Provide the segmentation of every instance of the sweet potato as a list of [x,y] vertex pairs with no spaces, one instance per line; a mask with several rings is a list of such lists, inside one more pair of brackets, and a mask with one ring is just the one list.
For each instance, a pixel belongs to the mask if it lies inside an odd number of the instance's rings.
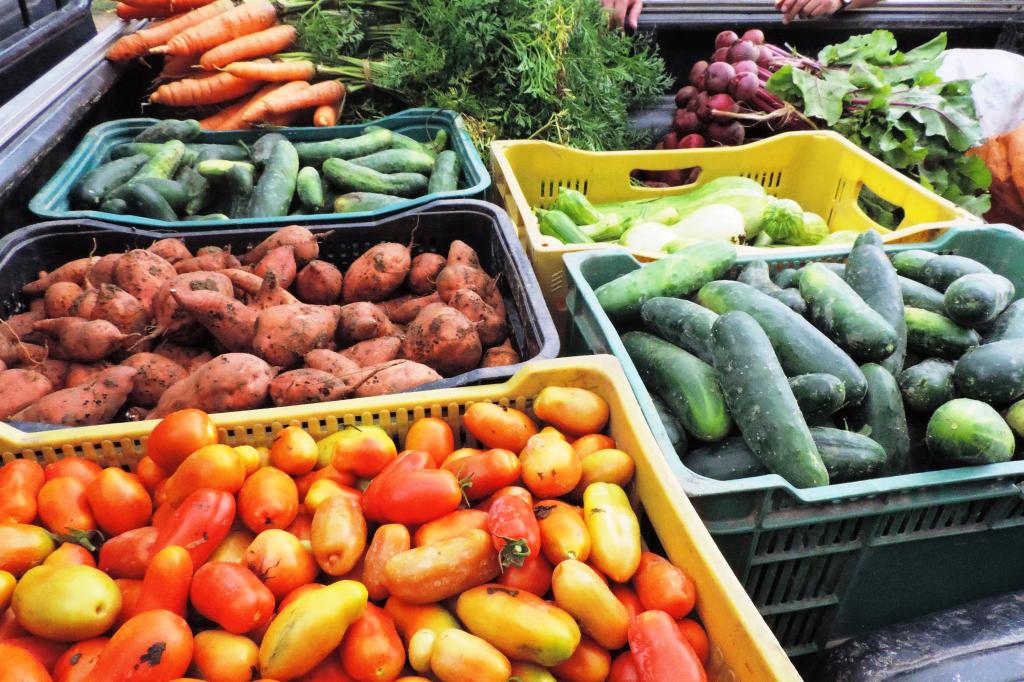
[[26,342],[31,342],[34,336],[37,340],[40,336],[32,327],[35,322],[46,318],[44,299],[40,298],[34,300],[28,311],[10,316],[6,321],[0,322],[0,336],[12,339],[19,339]]
[[66,387],[66,379],[71,363],[65,360],[50,359],[46,359],[38,363],[31,364],[25,368],[42,373],[50,382],[53,390],[59,390]]
[[322,305],[333,304],[340,298],[343,286],[343,276],[339,269],[326,261],[318,260],[313,260],[300,270],[297,275],[294,284],[295,293],[302,302]]
[[450,246],[447,261],[450,265],[459,264],[478,269],[482,269],[477,252],[467,244],[460,240],[454,240]]
[[326,349],[317,349],[304,356],[304,362],[308,368],[322,371],[332,375],[343,383],[349,392],[353,390],[373,373],[366,368],[362,368],[351,359],[334,351]]
[[86,319],[92,319],[95,308],[99,298],[99,292],[95,287],[89,286],[82,291],[72,304],[66,316],[79,317]]
[[194,291],[209,291],[219,293],[230,298],[235,292],[230,280],[226,275],[212,272],[181,273],[162,286],[153,299],[152,312],[157,328],[173,340],[188,344],[195,344],[203,338],[203,329],[193,316],[179,306],[178,302],[171,294],[171,289]]
[[105,320],[111,323],[126,335],[140,335],[145,331],[150,318],[142,304],[132,295],[112,284],[102,284],[99,288],[95,304],[92,308],[90,317],[94,320]]
[[381,307],[370,302],[356,302],[341,307],[341,318],[337,330],[337,339],[340,346],[346,347],[361,341],[394,335],[393,325]]
[[154,409],[149,413],[148,418],[157,419],[177,410],[192,407],[211,413],[253,409],[261,406],[266,402],[275,372],[266,362],[256,356],[244,353],[226,353],[211,360],[198,368],[186,378],[174,384],[164,392]]
[[74,317],[65,317],[39,321],[33,325],[35,329],[57,339],[62,350],[68,358],[86,363],[99,361],[120,349],[123,343],[130,338],[107,320],[90,320]]
[[443,256],[433,253],[422,253],[413,258],[407,280],[408,289],[415,294],[424,295],[436,291],[436,283],[439,273],[446,267],[447,261]]
[[408,294],[382,302],[380,305],[392,322],[399,324],[407,324],[413,321],[422,309],[424,307],[432,303],[440,303],[441,299],[435,292],[422,296],[415,296]]
[[395,243],[381,243],[369,249],[355,260],[349,267],[344,276],[343,289],[343,299],[346,304],[361,301],[378,302],[388,299],[401,285],[408,275],[411,265],[411,259],[408,247]]
[[195,290],[171,288],[170,292],[181,308],[201,325],[206,328],[223,347],[230,351],[240,351],[249,350],[252,345],[257,316],[257,312],[238,301],[215,291],[201,289]]
[[335,332],[339,321],[341,310],[338,306],[315,306],[304,304],[292,304],[272,307],[261,311],[257,315],[252,346],[256,353],[274,366],[289,367],[295,366],[307,353],[318,348],[333,348]]
[[238,268],[231,268],[218,271],[221,274],[225,275],[231,282],[236,290],[248,296],[256,296],[259,292],[263,284],[263,280],[249,271]]
[[301,302],[285,288],[279,285],[276,274],[272,270],[268,270],[265,274],[260,290],[257,294],[248,304],[252,307],[259,310],[281,305],[297,304]]
[[53,391],[53,385],[45,375],[37,371],[26,369],[9,369],[0,372],[0,420],[6,419],[11,415],[16,413],[32,404]]
[[178,261],[173,265],[178,274],[205,271],[216,271],[224,269],[235,268],[240,266],[239,260],[227,250],[216,248],[216,250],[210,251]]
[[460,264],[448,264],[437,277],[437,291],[442,300],[447,303],[458,289],[469,289],[475,292],[484,300],[489,302],[497,288],[494,280],[486,273],[480,269]]
[[294,282],[297,272],[297,268],[294,255],[295,251],[293,245],[284,245],[271,250],[253,267],[253,274],[264,279],[271,273],[276,276],[279,286],[286,289]]
[[[63,355],[58,343],[54,342],[54,350],[50,346],[51,340],[47,338],[43,339],[45,345],[24,342],[4,336],[0,336],[0,360],[10,367],[28,365],[37,365],[48,358]],[[58,359],[66,359],[62,357]]]
[[285,372],[276,377],[270,384],[270,396],[275,406],[283,406],[316,403],[341,399],[348,394],[349,389],[345,383],[328,372],[316,369],[304,368]]
[[86,273],[86,282],[94,286],[98,286],[105,283],[110,284],[114,283],[114,275],[117,263],[123,254],[118,253],[114,254],[109,254],[96,259],[92,266]]
[[173,238],[166,238],[156,241],[147,248],[148,251],[154,253],[173,265],[180,261],[191,258],[192,254],[185,244],[181,239]]
[[152,310],[152,299],[164,283],[171,280],[178,274],[173,265],[157,255],[141,249],[135,249],[118,258],[114,273],[114,283],[140,301],[148,312]]
[[474,291],[467,289],[460,289],[455,292],[449,301],[449,306],[461,312],[472,322],[476,324],[481,344],[486,348],[502,342],[507,337],[507,328],[503,310],[499,312],[489,305]]
[[374,368],[367,368],[375,371],[355,389],[354,397],[364,397],[385,395],[407,391],[431,382],[440,380],[444,378],[433,369],[425,365],[406,360],[385,363]]
[[74,260],[63,265],[51,272],[41,274],[39,278],[25,285],[22,289],[23,293],[30,296],[42,295],[48,287],[57,282],[72,282],[79,285],[84,283],[86,273],[90,267],[97,259],[88,257]]
[[44,297],[44,306],[46,317],[51,318],[67,317],[76,300],[83,292],[82,287],[72,282],[57,282],[47,288]]
[[186,378],[189,374],[187,369],[163,356],[145,352],[135,354],[123,361],[121,365],[135,368],[138,372],[134,379],[130,399],[131,403],[144,407],[152,407],[156,405],[164,392],[172,385]]
[[126,400],[132,388],[132,381],[137,371],[130,367],[116,366],[103,371],[87,384],[52,392],[11,417],[20,421],[38,422],[71,426],[83,426],[109,423],[115,416]]
[[212,355],[207,351],[195,348],[183,346],[166,340],[158,345],[153,351],[154,354],[162,356],[183,367],[191,373],[194,370],[212,359]]
[[343,350],[340,354],[360,366],[367,367],[384,363],[396,359],[401,350],[402,340],[397,336],[387,336],[359,342]]
[[521,361],[521,358],[512,346],[510,339],[506,339],[504,343],[488,349],[484,354],[480,367],[495,367],[512,365]]
[[283,245],[290,245],[294,247],[294,259],[300,267],[317,258],[319,254],[319,246],[316,236],[306,228],[294,225],[279,229],[258,245],[244,255],[241,260],[244,264],[254,264],[260,261],[270,250]]
[[72,362],[68,364],[68,369],[65,380],[65,388],[69,388],[82,385],[91,381],[102,372],[114,366],[107,362],[95,363],[84,363]]
[[402,346],[402,353],[405,358],[429,366],[444,376],[453,376],[477,367],[481,361],[482,348],[476,325],[460,312],[452,308],[431,304],[425,308],[408,327]]

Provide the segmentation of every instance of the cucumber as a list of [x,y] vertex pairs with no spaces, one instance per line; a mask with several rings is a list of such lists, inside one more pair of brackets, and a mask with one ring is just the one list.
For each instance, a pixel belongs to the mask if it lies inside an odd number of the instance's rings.
[[858,295],[893,328],[897,337],[896,346],[892,353],[879,363],[895,376],[899,375],[905,360],[907,340],[903,298],[899,282],[899,276],[889,259],[881,248],[881,237],[874,230],[868,230],[858,237],[851,251],[844,276],[845,280]]
[[838,275],[818,264],[811,264],[804,267],[800,280],[800,292],[808,305],[809,317],[815,325],[858,360],[875,361],[887,358],[895,351],[899,338],[896,331],[879,313],[874,310]]
[[933,356],[955,361],[968,350],[981,342],[977,331],[962,327],[943,315],[912,307],[905,307],[905,314],[909,348],[925,356]]
[[646,265],[602,285],[595,292],[599,303],[612,320],[618,321],[636,317],[647,300],[658,296],[677,297],[687,295],[725,274],[734,265],[736,256],[735,248],[730,243],[710,241],[691,245],[672,255]]
[[541,234],[558,240],[564,244],[588,244],[593,242],[568,215],[558,210],[552,210],[536,209],[536,214],[538,221],[538,228]]
[[746,312],[756,319],[770,339],[780,362],[789,376],[817,373],[828,373],[839,377],[844,382],[848,404],[858,404],[863,398],[867,389],[865,378],[857,364],[839,347],[808,321],[780,302],[742,283],[729,281],[716,281],[702,287],[697,296],[698,303],[720,314],[734,310]]
[[338,158],[330,158],[323,163],[323,170],[325,177],[340,189],[354,191],[374,192],[404,197],[419,196],[425,192],[428,184],[428,177],[417,173],[404,173],[384,174]]
[[432,150],[438,154],[446,150],[448,142],[448,132],[442,128],[436,133],[434,139],[423,145],[427,150]]
[[196,214],[203,210],[209,198],[209,181],[204,177],[192,166],[182,166],[174,178],[185,188],[187,199],[185,207],[185,213],[191,215]]
[[217,159],[235,161],[249,161],[250,155],[248,150],[239,145],[215,144],[195,144],[186,146],[190,149],[196,151],[197,155],[194,163],[199,163],[203,161]]
[[991,270],[986,266],[972,259],[955,255],[939,255],[929,260],[925,263],[919,276],[913,278],[933,288],[944,292],[948,286],[961,277],[968,274],[991,274]]
[[793,485],[800,488],[828,485],[829,478],[803,416],[768,337],[754,318],[744,312],[736,311],[722,314],[712,327],[712,351],[722,393],[745,442],[769,470],[780,475]]
[[404,202],[405,199],[389,195],[369,192],[351,192],[336,197],[333,204],[333,210],[338,213],[347,213],[377,210],[392,205]]
[[865,364],[861,368],[867,380],[868,386],[867,395],[861,405],[849,411],[846,418],[853,429],[873,439],[883,447],[887,455],[887,472],[893,475],[909,472],[910,441],[906,416],[899,386],[891,373],[879,364]]
[[162,144],[161,149],[148,159],[132,179],[136,180],[146,178],[171,178],[175,173],[181,163],[186,151],[185,143],[177,140],[171,140]]
[[365,156],[359,157],[351,160],[351,163],[387,174],[407,172],[429,175],[435,167],[435,157],[419,150],[388,149]]
[[[822,266],[841,277],[841,278],[845,277],[846,265],[842,263],[838,263],[827,261],[818,261],[808,264],[814,264]],[[799,289],[800,277],[806,265],[796,270],[796,271],[792,277],[791,283],[793,288]]]
[[294,145],[301,161],[304,165],[318,165],[329,159],[352,159],[368,155],[389,148],[392,142],[393,135],[391,131],[383,128],[378,128],[354,138],[342,138],[318,142],[299,142]]
[[221,213],[211,213],[213,214],[197,215],[192,215],[185,218],[184,221],[212,221],[216,220],[221,221],[225,221],[230,219],[228,215]]
[[249,205],[248,216],[257,218],[287,216],[294,195],[299,167],[299,158],[295,148],[290,141],[283,139],[275,142],[270,157],[267,161],[253,190]]
[[123,199],[127,207],[126,213],[164,221],[178,221],[177,215],[162,195],[150,186],[141,182],[132,182],[125,186],[122,191],[118,192],[119,198]]
[[430,176],[427,190],[430,194],[456,191],[458,187],[460,176],[460,162],[457,154],[449,149],[439,153]]
[[775,284],[781,288],[784,289],[792,288],[797,286],[798,270],[794,268],[785,268],[777,273],[774,279]]
[[957,361],[953,374],[953,378],[958,394],[964,397],[983,401],[996,406],[1005,405],[1024,397],[1024,339],[1011,339],[987,344],[970,349]]
[[1024,399],[1010,406],[1006,413],[1005,420],[1017,436],[1024,437]]
[[918,281],[923,274],[924,266],[931,260],[938,256],[935,253],[918,249],[910,249],[912,250],[902,251],[892,256],[892,262],[899,275]]
[[320,175],[316,168],[309,166],[305,166],[298,172],[296,183],[296,192],[299,200],[303,207],[312,212],[318,212],[324,205],[325,200]]
[[665,402],[655,394],[651,394],[651,398],[659,418],[674,449],[680,456],[687,451],[687,440],[684,429],[674,414]]
[[251,163],[243,161],[237,161],[218,159],[211,159],[202,161],[196,164],[195,168],[199,174],[206,178],[210,178],[225,177],[231,169],[238,165],[247,168],[250,174],[255,171],[255,166]]
[[959,398],[948,402],[938,408],[929,420],[927,428],[926,439],[928,450],[933,459],[942,464],[951,465],[966,465],[989,464],[1008,461],[1013,457],[1015,442],[1013,432],[995,409],[983,402],[966,398]]
[[904,369],[897,379],[906,408],[920,415],[931,415],[938,407],[954,398],[953,363],[938,359],[927,359],[911,367]]
[[184,211],[188,200],[188,193],[181,183],[171,179],[165,178],[143,178],[132,181],[131,184],[139,183],[147,185],[157,191],[165,200],[176,213]]
[[622,341],[641,378],[647,386],[667,404],[688,433],[700,440],[711,442],[719,440],[728,435],[732,425],[718,382],[716,372],[712,367],[685,351],[652,335],[641,332],[628,332],[622,336]]
[[98,209],[102,212],[123,215],[128,213],[128,205],[124,199],[115,197],[111,197],[104,200]]
[[272,155],[275,146],[279,141],[287,139],[281,133],[268,133],[257,139],[253,144],[249,156],[258,168],[262,168],[268,162]]
[[898,281],[900,286],[904,305],[930,311],[942,315],[946,313],[943,293],[914,280],[900,276]]
[[683,464],[696,474],[719,481],[728,481],[770,474],[768,469],[747,445],[741,437],[734,437],[693,450],[683,458]]
[[228,212],[232,219],[251,217],[250,213],[254,189],[254,170],[251,164],[237,163],[231,166],[224,177],[229,199],[228,206]]
[[601,222],[604,217],[581,192],[565,187],[558,189],[558,194],[552,206],[553,209],[561,211],[571,218],[576,225],[589,225]]
[[447,141],[447,133],[443,130],[438,132],[433,141],[425,143],[422,143],[415,139],[406,135],[375,125],[371,125],[364,128],[364,135],[378,131],[384,131],[390,134],[391,138],[390,142],[387,147],[393,149],[420,151],[436,156],[438,152],[445,148]]
[[997,317],[984,340],[986,344],[1004,340],[1024,338],[1024,299],[1013,302]]
[[72,188],[69,194],[72,204],[79,207],[96,207],[100,205],[108,194],[130,180],[148,160],[147,155],[137,154],[108,162],[98,167],[84,175]]
[[808,423],[817,422],[832,415],[844,406],[846,402],[846,395],[845,386],[841,380],[833,375],[824,373],[816,373],[796,376],[789,379],[790,387],[797,402]]
[[112,148],[110,154],[110,158],[114,160],[131,156],[142,154],[149,158],[153,156],[162,149],[162,143],[142,142],[132,142],[119,144]]
[[788,291],[780,287],[771,280],[767,262],[762,260],[755,260],[747,264],[741,271],[737,280],[750,286],[781,301],[796,312],[802,314],[806,312],[807,306],[801,295],[795,289]]
[[641,311],[641,320],[648,330],[659,337],[691,353],[710,365],[713,361],[710,349],[710,334],[712,325],[718,316],[713,312],[695,303],[682,299],[663,297],[655,297],[643,304]]
[[187,142],[198,136],[201,131],[200,122],[193,119],[179,120],[169,119],[161,121],[146,128],[134,138],[134,142],[149,143],[162,143],[172,140]]
[[965,275],[952,282],[945,291],[944,302],[947,315],[956,322],[964,326],[979,326],[994,321],[1006,308],[1014,298],[1015,290],[1013,283],[1002,275],[981,273]]

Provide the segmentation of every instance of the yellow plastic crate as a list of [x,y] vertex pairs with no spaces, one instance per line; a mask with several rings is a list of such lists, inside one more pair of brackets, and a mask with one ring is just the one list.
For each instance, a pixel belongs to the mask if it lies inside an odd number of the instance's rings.
[[[664,151],[588,152],[539,141],[497,141],[491,144],[492,186],[515,224],[559,329],[564,332],[566,280],[560,256],[570,252],[610,247],[606,245],[567,245],[541,234],[532,209],[549,207],[563,186],[583,192],[594,204],[653,198],[687,192],[715,178],[740,175],[756,180],[773,196],[796,200],[804,209],[822,215],[832,231],[876,229],[887,233],[858,207],[857,200],[864,185],[905,212],[898,230],[887,236],[893,239],[906,227],[980,223],[979,219],[889,167],[836,133],[824,131],[786,133],[744,146]],[[634,170],[665,170],[699,167],[702,171],[696,183],[677,188],[649,188],[631,184],[630,173]],[[643,261],[661,258],[661,253],[633,251],[633,255]],[[751,247],[740,247],[741,252],[760,251]]]
[[[445,419],[456,433],[457,444],[476,445],[460,427],[465,408],[473,402],[488,401],[529,411],[534,397],[546,386],[555,385],[583,387],[598,392],[612,408],[608,434],[636,460],[636,475],[632,498],[638,499],[668,557],[694,579],[698,594],[698,612],[713,644],[709,673],[711,680],[763,682],[801,679],[678,486],[647,424],[617,360],[610,356],[534,361],[504,384],[438,390],[279,409],[229,413],[214,416],[223,443],[234,444],[268,445],[277,431],[288,425],[298,425],[320,439],[346,424],[380,426],[401,440],[411,423],[426,415]],[[157,422],[149,421],[25,434],[0,423],[0,454],[5,462],[20,456],[49,461],[68,456],[83,456],[105,464],[133,464],[144,452],[146,438]]]

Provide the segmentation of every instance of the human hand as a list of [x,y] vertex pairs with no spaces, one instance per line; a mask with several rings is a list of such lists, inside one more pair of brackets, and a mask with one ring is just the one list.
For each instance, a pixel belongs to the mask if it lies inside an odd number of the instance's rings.
[[634,31],[637,27],[638,19],[643,7],[643,0],[601,0],[603,6],[609,13],[609,26],[613,28],[619,28],[626,27]]
[[775,0],[775,8],[784,13],[783,23],[788,25],[794,18],[809,19],[836,13],[842,6],[841,0]]

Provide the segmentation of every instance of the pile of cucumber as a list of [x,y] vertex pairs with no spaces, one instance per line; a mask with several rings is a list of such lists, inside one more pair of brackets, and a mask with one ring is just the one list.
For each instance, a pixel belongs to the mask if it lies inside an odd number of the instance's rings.
[[441,130],[432,142],[424,143],[382,127],[368,126],[360,137],[293,143],[279,133],[268,133],[250,145],[192,143],[201,131],[196,120],[164,120],[142,131],[133,141],[113,147],[109,160],[82,177],[69,191],[71,208],[145,217],[162,221],[262,218],[323,213],[347,213],[380,209],[426,193],[447,192],[457,190],[461,173],[456,152],[446,149],[447,133]]
[[1015,456],[1015,432],[1024,437],[1024,300],[1017,301],[1013,282],[973,259],[914,249],[886,255],[877,232],[866,232],[857,239],[845,264],[820,262],[777,272],[772,279],[767,262],[757,260],[741,267],[735,280],[723,278],[735,268],[735,249],[723,243],[702,243],[633,271],[596,289],[598,301],[623,333],[623,344],[652,396],[672,443],[688,468],[711,479],[730,480],[776,472],[796,487],[809,487],[958,466],[1006,462]]

